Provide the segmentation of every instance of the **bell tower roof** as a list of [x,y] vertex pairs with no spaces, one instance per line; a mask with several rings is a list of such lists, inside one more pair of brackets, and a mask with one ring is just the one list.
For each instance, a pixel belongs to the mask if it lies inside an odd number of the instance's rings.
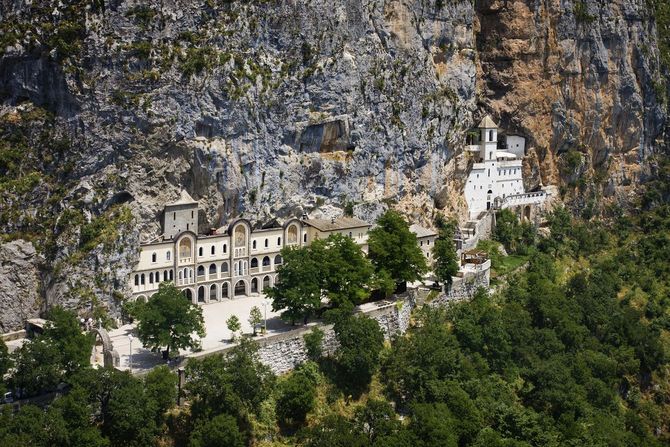
[[170,206],[189,205],[196,205],[199,203],[193,199],[188,193],[186,190],[182,190],[180,194],[180,198],[177,200],[173,202],[167,203],[166,206]]
[[497,129],[498,125],[494,122],[490,115],[487,114],[481,121],[478,126],[478,128],[483,129]]

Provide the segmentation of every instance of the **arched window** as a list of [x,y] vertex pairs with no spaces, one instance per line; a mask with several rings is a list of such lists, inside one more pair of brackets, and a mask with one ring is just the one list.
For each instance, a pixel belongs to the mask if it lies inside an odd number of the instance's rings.
[[153,278],[153,272],[150,272],[149,277],[149,284],[153,284],[154,281],[153,280],[154,276]]
[[180,270],[178,273],[178,278],[180,281],[183,277],[183,272]]
[[226,254],[227,252],[227,244],[223,244],[223,253]]
[[229,284],[227,283],[223,283],[221,287],[221,294],[222,298],[228,298],[229,296]]
[[155,252],[153,253],[152,254],[152,262],[155,263],[157,259],[157,256]]
[[227,262],[223,262],[221,265],[221,273],[227,273],[228,271],[228,264]]
[[134,285],[137,286],[139,285],[139,275],[136,274],[134,277]]
[[198,302],[200,303],[204,303],[205,301],[205,288],[204,286],[200,286],[198,289]]
[[202,258],[203,254],[203,248],[201,247],[199,247],[198,252],[198,256],[201,256]]
[[278,237],[277,241],[277,245],[280,246],[281,244],[281,237]]
[[205,270],[203,266],[198,266],[197,271],[197,276],[204,276],[205,272]]
[[246,284],[241,280],[236,283],[234,290],[234,295],[237,296],[241,296],[246,295]]
[[145,274],[141,274],[141,285],[144,285],[145,283]]
[[265,276],[263,279],[262,287],[264,291],[271,286],[270,277],[271,276]]
[[191,218],[194,218],[194,211],[191,211]]
[[218,300],[217,293],[217,288],[216,284],[212,284],[210,287],[210,291],[209,296],[210,301],[216,301]]
[[174,277],[173,279],[173,270],[169,270],[169,280],[172,281],[173,281]]
[[168,260],[168,262],[171,258],[171,252],[169,249],[166,253],[166,260]]
[[349,234],[349,238],[353,238],[352,232],[350,230]]
[[214,255],[215,253],[215,247],[213,244],[211,247],[211,255]]
[[494,141],[494,132],[493,130],[489,130],[489,141]]
[[271,261],[269,256],[265,256],[262,261],[262,263],[263,267],[270,266]]
[[258,293],[258,280],[257,278],[253,278],[251,282],[251,293]]
[[251,262],[250,267],[253,268],[257,268],[258,266],[258,259],[254,257],[254,258],[251,259]]
[[264,246],[267,248],[269,245],[269,240],[266,238],[264,242]]
[[297,227],[296,225],[292,225],[288,227],[287,236],[287,243],[289,244],[293,244],[297,243],[298,239],[298,232]]
[[211,264],[209,267],[209,275],[215,275],[217,272],[217,268],[215,264]]
[[303,242],[306,243],[307,243],[307,233],[304,233],[303,236]]
[[278,265],[282,264],[283,260],[281,256],[282,255],[276,255],[274,260],[274,264],[277,265]]
[[185,289],[184,294],[187,300],[192,303],[193,301],[193,295],[191,289]]
[[255,239],[252,243],[252,249],[256,249],[257,247],[257,242]]

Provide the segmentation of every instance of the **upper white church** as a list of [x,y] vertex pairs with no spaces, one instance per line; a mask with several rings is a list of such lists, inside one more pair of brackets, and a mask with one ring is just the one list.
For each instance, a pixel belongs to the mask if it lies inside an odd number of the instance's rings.
[[464,193],[469,210],[470,218],[475,219],[484,212],[496,208],[504,208],[512,206],[538,204],[543,202],[546,198],[546,191],[528,192],[524,190],[522,170],[522,160],[525,153],[525,138],[514,135],[507,135],[505,149],[499,149],[498,132],[498,126],[487,114],[478,125],[478,141],[468,146],[467,150],[475,155],[476,160],[469,174]]

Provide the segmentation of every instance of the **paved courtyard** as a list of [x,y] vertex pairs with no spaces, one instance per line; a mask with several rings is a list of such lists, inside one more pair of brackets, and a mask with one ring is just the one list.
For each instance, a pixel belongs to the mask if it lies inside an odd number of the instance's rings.
[[[206,331],[206,336],[200,340],[204,351],[231,345],[231,333],[226,326],[226,320],[233,315],[237,315],[242,325],[242,333],[249,334],[253,332],[248,320],[251,308],[256,305],[264,315],[267,311],[267,319],[268,335],[293,329],[294,327],[284,324],[279,318],[279,312],[272,312],[270,300],[261,295],[260,296],[240,298],[232,300],[227,300],[217,303],[202,305]],[[132,364],[134,372],[143,372],[165,362],[161,357],[160,353],[154,353],[142,346],[138,338],[134,336],[132,342]],[[114,347],[120,355],[120,369],[128,369],[130,358],[130,341],[127,336],[134,332],[135,324],[122,326],[109,332]],[[181,355],[189,356],[190,351],[180,351]]]

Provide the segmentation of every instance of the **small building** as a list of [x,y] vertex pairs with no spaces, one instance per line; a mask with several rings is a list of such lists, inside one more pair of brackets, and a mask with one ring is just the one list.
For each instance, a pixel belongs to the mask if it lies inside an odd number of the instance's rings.
[[415,234],[417,238],[417,242],[427,260],[429,265],[433,265],[432,249],[434,245],[438,235],[438,233],[433,230],[425,228],[417,224],[412,224],[409,228],[410,231]]

